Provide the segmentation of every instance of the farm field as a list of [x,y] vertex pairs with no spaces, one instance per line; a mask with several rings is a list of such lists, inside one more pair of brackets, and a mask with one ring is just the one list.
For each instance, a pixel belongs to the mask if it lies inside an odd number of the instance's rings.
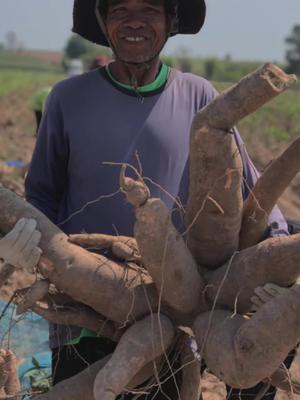
[[[29,163],[35,141],[34,135],[35,127],[34,117],[31,109],[31,96],[39,88],[51,85],[64,78],[62,74],[51,72],[44,72],[0,69],[0,163],[9,160],[21,160],[25,163]],[[281,153],[288,144],[300,134],[300,84],[293,89],[287,92],[265,106],[255,114],[245,119],[239,126],[240,131],[250,155],[257,167],[262,170],[277,156]],[[279,204],[285,215],[290,218],[300,219],[300,176],[295,179],[286,191]],[[204,400],[220,400],[225,398],[224,386],[209,374],[204,381]],[[22,192],[22,177],[15,174],[2,174],[0,169],[0,182],[12,189]],[[0,297],[8,298],[15,286],[9,284]],[[30,277],[21,275],[15,284],[20,285],[30,281]],[[221,91],[225,89],[230,84],[215,82],[216,87]],[[295,374],[300,374],[299,363],[294,363]],[[288,399],[285,395],[279,394],[280,400]]]
[[2,49],[0,49],[0,69],[8,68],[17,70],[19,69],[33,71],[52,71],[54,70],[58,72],[62,70],[61,63],[63,56],[64,55],[60,52],[30,51],[22,50],[17,51]]
[[14,70],[0,69],[0,160],[16,159],[20,159],[24,161],[29,161],[34,143],[34,133],[35,129],[34,116],[31,109],[31,101],[33,93],[40,88],[51,86],[56,82],[64,78],[62,74]]

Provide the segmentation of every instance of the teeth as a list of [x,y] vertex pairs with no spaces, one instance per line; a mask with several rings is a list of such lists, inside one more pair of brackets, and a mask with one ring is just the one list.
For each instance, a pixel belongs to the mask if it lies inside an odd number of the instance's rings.
[[125,40],[132,42],[139,42],[144,40],[144,37],[125,37]]

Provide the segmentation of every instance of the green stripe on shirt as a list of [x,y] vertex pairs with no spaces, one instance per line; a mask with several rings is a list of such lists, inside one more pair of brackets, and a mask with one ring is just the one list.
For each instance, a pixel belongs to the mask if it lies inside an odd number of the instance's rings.
[[171,69],[168,65],[164,64],[162,64],[159,72],[157,76],[153,82],[145,85],[144,86],[140,86],[135,89],[130,85],[126,84],[124,84],[115,79],[110,70],[109,66],[110,65],[106,66],[106,70],[109,77],[112,81],[121,87],[122,87],[128,90],[134,91],[136,90],[141,93],[145,93],[153,91],[159,89],[165,85],[169,77]]

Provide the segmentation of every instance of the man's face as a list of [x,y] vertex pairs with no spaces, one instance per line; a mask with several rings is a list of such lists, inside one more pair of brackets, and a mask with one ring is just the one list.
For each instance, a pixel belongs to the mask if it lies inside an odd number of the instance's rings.
[[131,63],[144,63],[154,58],[161,50],[165,42],[170,24],[169,18],[166,16],[164,4],[164,0],[109,0],[108,5],[108,9],[105,21],[108,36],[113,46],[117,56],[122,60]]

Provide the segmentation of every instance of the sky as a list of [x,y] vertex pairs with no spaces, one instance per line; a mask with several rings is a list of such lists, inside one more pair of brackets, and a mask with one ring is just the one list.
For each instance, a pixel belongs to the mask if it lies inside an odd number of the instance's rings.
[[[300,23],[300,0],[206,0],[208,11],[205,26],[198,35],[179,35],[169,40],[164,50],[164,54],[173,54],[180,53],[184,48],[191,56],[208,57],[218,57],[222,58],[229,54],[233,59],[245,60],[274,61],[280,62],[284,60],[286,45],[284,40],[290,33],[293,26]],[[14,31],[26,48],[35,49],[61,50],[64,46],[71,33],[73,0],[0,0],[0,42],[4,42],[7,31]]]

